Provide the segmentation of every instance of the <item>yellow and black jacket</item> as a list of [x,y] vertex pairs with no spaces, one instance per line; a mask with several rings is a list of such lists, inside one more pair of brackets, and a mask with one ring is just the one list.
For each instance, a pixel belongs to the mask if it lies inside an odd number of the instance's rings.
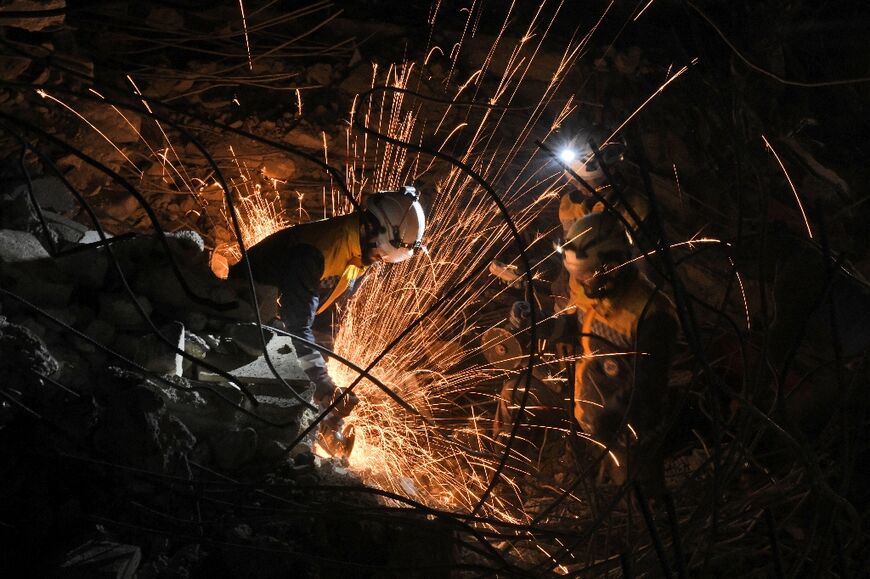
[[616,444],[618,426],[625,421],[640,434],[647,433],[656,428],[661,417],[663,399],[666,395],[668,370],[676,342],[678,324],[673,303],[643,275],[639,273],[614,295],[604,299],[592,299],[586,296],[581,286],[571,279],[570,285],[571,303],[575,306],[583,356],[576,365],[574,391],[574,415],[584,430],[604,444]]
[[[280,291],[280,317],[288,331],[314,342],[312,327],[316,315],[324,311],[353,286],[365,272],[360,243],[360,214],[356,212],[346,215],[305,223],[276,232],[248,249],[247,254],[256,282],[278,287]],[[334,386],[326,371],[325,364],[319,352],[297,342],[296,348],[306,367],[306,372],[317,386],[317,397],[327,396]],[[245,278],[244,262],[240,262],[230,269],[230,278]]]

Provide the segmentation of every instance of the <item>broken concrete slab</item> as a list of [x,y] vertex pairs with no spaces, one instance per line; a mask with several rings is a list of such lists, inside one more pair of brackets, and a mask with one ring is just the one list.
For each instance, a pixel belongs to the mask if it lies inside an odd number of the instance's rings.
[[[283,336],[276,336],[267,343],[267,351],[272,364],[280,377],[292,385],[301,386],[307,386],[310,381],[300,365],[295,349],[290,338]],[[286,394],[286,389],[281,385],[281,381],[277,379],[263,356],[259,356],[254,360],[234,368],[227,369],[229,373],[245,384],[276,384],[281,388],[273,393],[278,396]],[[199,380],[210,381],[224,381],[223,377],[207,371],[200,371]]]
[[251,356],[259,356],[263,350],[263,340],[268,344],[274,338],[276,334],[268,328],[262,328],[262,336],[261,330],[257,325],[248,323],[237,323],[228,325],[224,328],[223,335],[231,340],[233,344],[245,353]]
[[[256,408],[249,408],[259,416],[274,423],[287,426],[278,428],[251,421],[250,423],[257,427],[261,435],[267,435],[271,438],[285,442],[290,442],[295,438],[299,425],[301,425],[306,408],[298,400],[285,390],[281,395],[276,396],[257,393],[257,389],[263,385],[251,385],[249,387],[258,403]],[[302,391],[299,395],[304,399],[310,399],[313,394],[313,389],[306,391]],[[249,421],[243,417],[242,422]],[[295,424],[296,428],[290,426]]]
[[8,322],[5,317],[0,316],[0,384],[7,386],[15,386],[19,388],[39,383],[39,376],[51,376],[59,370],[59,364],[36,334],[26,327]]
[[170,348],[168,344],[152,333],[141,339],[133,360],[149,371],[164,375],[182,376],[183,367],[183,356],[177,350],[183,351],[185,346],[185,337],[184,326],[179,322],[173,322],[160,328],[161,334],[174,346],[175,350]]
[[16,263],[32,261],[49,258],[49,254],[40,241],[32,234],[25,231],[20,231],[9,229],[0,230],[0,261],[7,263]]

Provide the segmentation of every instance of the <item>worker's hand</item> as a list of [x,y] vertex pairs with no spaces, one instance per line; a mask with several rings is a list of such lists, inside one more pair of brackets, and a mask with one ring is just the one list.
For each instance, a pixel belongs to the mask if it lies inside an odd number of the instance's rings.
[[359,401],[358,397],[352,392],[347,392],[345,388],[335,388],[330,398],[325,401],[322,406],[324,409],[335,401],[339,402],[322,421],[318,434],[318,442],[333,458],[344,459],[348,458],[353,448],[355,438],[353,426],[345,424],[344,420],[352,411]]
[[[348,416],[357,405],[359,402],[359,398],[352,392],[348,392],[339,402],[333,411],[335,415],[342,418]],[[338,400],[342,394],[346,392],[346,388],[335,388],[332,401]]]
[[313,383],[315,387],[313,398],[314,403],[323,409],[331,403],[334,398],[337,386],[328,373],[325,366],[317,365],[306,369],[305,372]]
[[[352,391],[343,397],[340,396],[347,390],[344,388],[337,387],[333,381],[326,372],[321,372],[316,376],[314,397],[313,398],[314,403],[323,411],[335,401],[340,400],[335,407],[329,414],[341,418],[349,415],[353,409],[359,402],[358,398]],[[308,374],[314,380],[315,376]]]
[[346,425],[341,417],[336,416],[332,413],[321,422],[317,440],[320,445],[331,457],[342,460],[349,458],[353,448],[355,440],[355,433],[352,425]]

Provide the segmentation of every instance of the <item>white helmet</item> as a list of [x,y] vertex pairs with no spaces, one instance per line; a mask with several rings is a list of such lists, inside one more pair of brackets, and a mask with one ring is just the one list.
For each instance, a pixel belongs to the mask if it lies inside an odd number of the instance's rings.
[[568,231],[568,238],[563,247],[563,264],[572,278],[581,284],[586,295],[591,298],[605,297],[611,293],[619,286],[621,281],[634,273],[633,267],[624,267],[629,263],[632,253],[632,243],[619,219],[607,211],[596,211],[579,218]]
[[402,186],[399,191],[389,191],[373,193],[364,200],[364,208],[376,218],[381,228],[374,241],[375,246],[380,251],[383,261],[390,263],[397,263],[408,259],[413,256],[415,251],[422,248],[422,238],[425,228],[425,218],[422,207],[418,200],[419,194],[413,186]]

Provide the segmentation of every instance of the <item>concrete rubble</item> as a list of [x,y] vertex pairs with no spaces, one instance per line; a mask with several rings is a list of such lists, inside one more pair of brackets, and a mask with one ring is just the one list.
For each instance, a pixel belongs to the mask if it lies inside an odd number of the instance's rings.
[[[266,331],[273,365],[283,380],[276,378],[263,357],[246,285],[221,280],[212,275],[202,239],[191,231],[170,234],[165,241],[194,295],[188,295],[174,273],[163,245],[154,235],[113,239],[109,248],[100,242],[76,243],[56,230],[67,226],[49,221],[49,227],[61,241],[54,256],[49,253],[41,226],[32,220],[20,220],[25,229],[0,229],[0,278],[4,289],[27,302],[20,302],[6,294],[1,296],[0,347],[11,351],[4,357],[0,372],[6,380],[31,384],[35,378],[9,374],[29,367],[35,376],[65,377],[74,366],[81,394],[92,394],[98,403],[94,441],[101,450],[128,464],[141,463],[164,468],[176,448],[197,448],[197,454],[224,471],[236,470],[258,460],[286,460],[285,445],[295,439],[311,415],[288,388],[310,398],[310,383],[300,367],[291,340]],[[36,199],[49,200],[54,208],[63,209],[66,202],[56,180],[44,178],[32,181]],[[268,321],[276,317],[276,288],[257,287],[261,320]],[[25,216],[34,212],[19,188],[0,194],[0,203],[20,202]],[[255,409],[238,386],[257,386],[253,393],[259,404]],[[228,372],[236,383],[231,385],[220,370]]]
[[[178,280],[162,242],[154,235],[101,235],[64,215],[63,191],[53,179],[33,179],[35,199],[50,199],[59,212],[45,211],[47,232],[20,185],[0,188],[0,206],[17,206],[16,219],[3,220],[0,237],[0,461],[9,468],[0,482],[0,520],[11,521],[27,545],[51,545],[52,555],[36,565],[33,552],[21,549],[12,565],[42,566],[71,577],[147,577],[189,576],[190,570],[216,566],[218,576],[231,569],[234,577],[286,577],[301,569],[318,568],[317,576],[333,576],[338,569],[297,556],[306,553],[365,561],[374,557],[385,564],[407,564],[400,553],[413,552],[421,525],[431,528],[432,522],[401,519],[362,526],[343,510],[316,503],[335,512],[326,517],[293,517],[279,524],[260,525],[235,508],[204,511],[208,504],[187,508],[163,482],[205,477],[221,484],[265,478],[281,486],[347,485],[359,482],[348,470],[311,454],[313,433],[291,448],[315,415],[300,400],[311,400],[313,390],[289,338],[256,326],[247,284],[219,279],[209,269],[209,257],[201,237],[187,230],[166,235],[166,244],[191,291],[190,295]],[[111,532],[91,521],[94,513],[142,520],[144,528],[154,523],[155,509],[171,512],[173,522],[220,517],[231,530],[224,539],[239,547],[217,552],[186,538],[190,531],[181,528],[179,538],[149,544],[149,535]],[[267,322],[276,316],[277,289],[256,285],[261,320]],[[438,545],[427,557],[449,560],[450,532],[437,526],[423,538]],[[355,506],[377,507],[378,498],[363,495],[351,498]],[[244,504],[259,505],[265,496],[245,491]],[[267,550],[257,558],[252,575],[246,550]],[[263,341],[272,365],[281,378],[276,378],[263,356]]]
[[[60,216],[47,221],[57,249],[53,256],[42,226],[32,215],[34,209],[19,188],[0,190],[0,205],[18,204],[20,220],[4,220],[0,241],[0,427],[5,465],[24,459],[4,456],[27,448],[52,456],[69,456],[68,461],[95,455],[108,464],[174,476],[190,471],[191,466],[236,477],[281,470],[285,479],[305,474],[308,484],[319,481],[309,443],[288,448],[314,416],[297,398],[310,400],[312,389],[297,360],[292,343],[267,331],[269,352],[283,381],[270,372],[252,332],[254,313],[248,301],[248,287],[218,279],[211,273],[202,239],[189,231],[168,235],[167,243],[194,295],[188,296],[170,268],[163,245],[153,236],[115,237],[108,248],[97,236]],[[182,572],[197,561],[197,550],[181,555],[143,559],[141,547],[108,537],[87,536],[80,545],[71,545],[60,567],[69,576],[114,577],[155,576],[171,568]],[[34,504],[55,504],[56,484],[50,477],[29,491],[16,491],[32,469],[7,474],[0,490],[29,512],[26,516],[14,506],[3,507],[3,519],[34,522],[23,527],[36,543],[52,542],[51,533],[65,525],[55,514],[34,512]],[[257,287],[263,321],[275,317],[275,288]],[[33,180],[37,200],[55,194],[53,180]],[[81,512],[77,490],[59,508]],[[98,486],[83,494],[110,493],[110,487]],[[267,538],[249,531],[247,541],[259,542]],[[252,403],[240,388],[249,388],[257,404]],[[147,486],[131,492],[154,494]],[[231,374],[234,383],[219,374],[219,369]],[[49,421],[57,430],[44,430]],[[82,455],[80,444],[90,449]]]

